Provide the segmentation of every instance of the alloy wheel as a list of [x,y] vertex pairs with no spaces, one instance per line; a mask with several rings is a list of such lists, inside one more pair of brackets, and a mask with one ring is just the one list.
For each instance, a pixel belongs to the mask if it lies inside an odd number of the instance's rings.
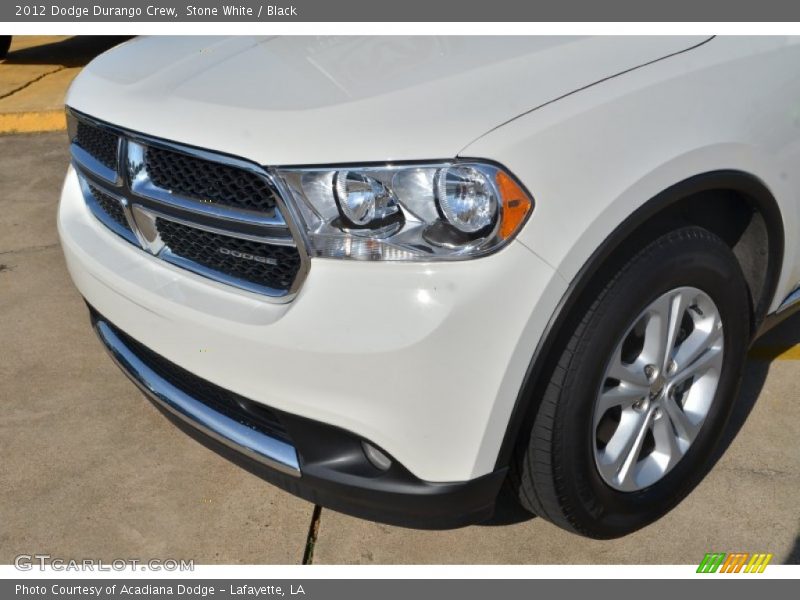
[[706,293],[694,287],[679,287],[664,293],[647,306],[632,322],[609,359],[593,411],[593,443],[595,463],[603,480],[615,490],[634,493],[659,481],[683,458],[697,436],[713,403],[722,367],[724,351],[723,325],[716,305]]

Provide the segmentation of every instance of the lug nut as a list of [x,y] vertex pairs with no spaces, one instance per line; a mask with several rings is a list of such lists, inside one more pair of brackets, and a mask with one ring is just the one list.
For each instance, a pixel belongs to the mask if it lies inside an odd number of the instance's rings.
[[674,374],[676,372],[677,368],[677,364],[674,360],[670,362],[668,366],[668,371],[670,374]]
[[655,377],[656,369],[654,365],[649,364],[644,367],[644,372],[646,376],[648,379],[652,379]]

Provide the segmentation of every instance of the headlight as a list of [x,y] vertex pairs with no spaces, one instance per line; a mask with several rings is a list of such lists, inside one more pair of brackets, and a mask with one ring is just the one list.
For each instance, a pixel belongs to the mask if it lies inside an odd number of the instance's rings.
[[498,199],[494,189],[485,176],[478,170],[472,167],[455,166],[442,169],[437,173],[437,202],[447,222],[460,231],[470,234],[489,228],[494,222],[498,211]]
[[374,260],[419,261],[465,259],[488,254],[503,246],[517,233],[532,211],[533,201],[512,176],[496,165],[470,161],[434,164],[332,168],[278,169],[276,175],[291,196],[307,235],[312,256]]
[[392,193],[383,183],[369,176],[354,171],[338,171],[335,175],[335,196],[343,217],[354,225],[362,227],[377,223],[386,219],[399,212],[397,203]]

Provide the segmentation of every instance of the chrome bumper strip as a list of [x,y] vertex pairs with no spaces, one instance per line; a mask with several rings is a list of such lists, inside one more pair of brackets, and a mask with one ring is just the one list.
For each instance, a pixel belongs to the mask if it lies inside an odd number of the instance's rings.
[[70,145],[70,151],[73,158],[79,167],[97,175],[106,183],[118,187],[121,185],[122,180],[116,171],[106,166],[100,162],[73,141]]
[[131,380],[154,401],[168,411],[188,424],[233,449],[265,465],[290,475],[299,477],[301,473],[296,450],[292,445],[246,426],[216,411],[185,393],[160,376],[143,362],[123,341],[105,321],[98,319],[95,324],[98,335],[113,359]]

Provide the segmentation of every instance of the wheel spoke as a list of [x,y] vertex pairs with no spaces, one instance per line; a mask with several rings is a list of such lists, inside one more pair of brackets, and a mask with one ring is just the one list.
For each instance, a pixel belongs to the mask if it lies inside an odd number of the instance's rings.
[[669,296],[662,296],[647,309],[648,317],[644,333],[644,342],[641,356],[646,362],[654,365],[661,369],[665,361],[667,338],[670,316],[670,306],[671,304]]
[[723,336],[722,324],[717,315],[713,315],[697,326],[690,336],[683,341],[674,356],[676,376],[680,374],[682,379],[686,379],[683,373],[694,365],[699,358],[710,350],[719,348],[721,353],[721,346],[720,342]]
[[625,485],[632,483],[636,463],[639,457],[646,434],[652,422],[652,411],[648,411],[643,416],[635,437],[627,449],[627,453],[618,475],[618,479]]
[[666,418],[660,419],[665,422],[668,420],[678,437],[685,441],[687,445],[691,443],[696,436],[699,429],[699,425],[695,425],[689,418],[689,417],[673,398],[667,396],[663,398],[662,405],[664,409]]
[[674,292],[663,296],[654,302],[648,309],[649,318],[645,330],[645,336],[642,354],[648,361],[657,366],[661,372],[666,372],[674,351],[684,314],[692,298],[681,289]]
[[649,392],[649,388],[627,382],[621,382],[619,385],[605,390],[601,393],[595,408],[595,416],[594,421],[596,427],[603,415],[610,409],[619,406],[623,409],[629,408],[636,402],[646,397]]
[[644,389],[649,389],[649,382],[644,370],[647,361],[641,359],[632,364],[623,363],[621,356],[621,346],[615,352],[607,371],[606,377],[615,379],[621,382]]
[[694,376],[702,374],[712,368],[720,369],[722,361],[722,347],[710,346],[696,356],[693,361],[682,367],[678,367],[676,374],[673,377],[673,381],[677,383],[681,383]]
[[641,412],[630,410],[623,415],[624,424],[621,420],[620,426],[607,444],[605,453],[607,460],[598,465],[607,477],[619,486],[624,488],[632,486],[635,468],[647,431],[651,424],[653,411]]
[[652,427],[655,444],[655,451],[664,457],[659,466],[660,470],[664,473],[677,463],[683,455],[687,446],[682,445],[677,437],[669,418],[663,414],[660,418],[655,420]]
[[669,316],[668,324],[666,330],[666,338],[664,346],[664,352],[659,364],[663,372],[667,372],[670,363],[673,357],[673,353],[685,312],[689,305],[690,299],[686,293],[678,290],[670,299]]

